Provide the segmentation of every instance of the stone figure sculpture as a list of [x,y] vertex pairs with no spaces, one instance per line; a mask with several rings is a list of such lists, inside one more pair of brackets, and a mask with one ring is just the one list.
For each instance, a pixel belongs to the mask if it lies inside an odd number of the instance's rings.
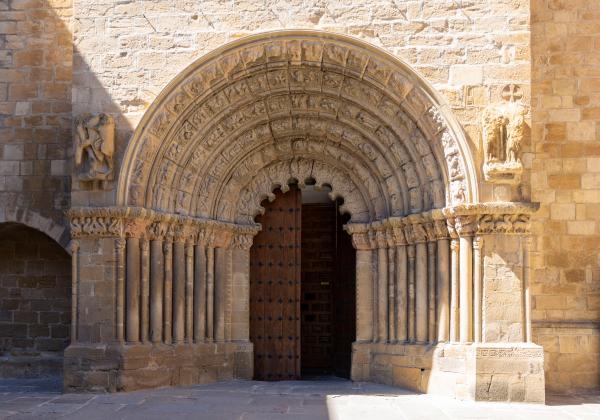
[[105,114],[92,115],[88,114],[84,114],[76,120],[75,151],[75,165],[78,178],[82,181],[105,180],[112,179],[113,173],[113,158],[115,147],[115,123],[113,117]]
[[522,171],[522,164],[519,156],[526,129],[525,118],[526,110],[522,105],[516,102],[509,102],[498,105],[492,105],[485,109],[482,116],[482,127],[484,158],[483,172],[486,180],[491,182],[515,184],[520,182]]

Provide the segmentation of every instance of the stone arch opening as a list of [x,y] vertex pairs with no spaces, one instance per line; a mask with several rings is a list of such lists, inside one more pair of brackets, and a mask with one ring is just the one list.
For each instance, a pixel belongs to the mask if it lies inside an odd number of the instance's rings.
[[19,223],[0,223],[0,377],[6,378],[23,377],[35,377],[61,374],[63,363],[63,352],[69,343],[71,312],[71,270],[70,257],[59,244],[42,232]]

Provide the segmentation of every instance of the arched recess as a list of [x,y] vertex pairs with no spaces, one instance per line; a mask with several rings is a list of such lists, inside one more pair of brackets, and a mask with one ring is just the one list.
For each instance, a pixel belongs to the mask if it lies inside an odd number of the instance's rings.
[[19,223],[44,233],[58,243],[66,252],[70,254],[71,250],[69,246],[70,237],[68,228],[59,224],[52,220],[42,216],[38,213],[29,209],[15,208],[0,211],[0,223]]
[[139,124],[126,150],[118,182],[117,205],[143,207],[166,212],[230,222],[250,223],[269,187],[287,184],[287,176],[301,180],[309,173],[318,183],[331,185],[334,194],[344,195],[353,222],[370,222],[478,200],[476,172],[464,133],[440,95],[408,65],[377,47],[347,36],[323,32],[294,30],[262,33],[232,42],[197,60],[173,80],[156,99]]

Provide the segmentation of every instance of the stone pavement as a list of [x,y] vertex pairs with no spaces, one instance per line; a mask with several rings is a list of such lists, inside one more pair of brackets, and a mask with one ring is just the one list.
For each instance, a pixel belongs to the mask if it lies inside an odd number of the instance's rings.
[[145,420],[164,419],[225,419],[256,420],[285,419],[293,420],[342,419],[375,420],[394,419],[537,419],[600,419],[600,395],[570,396],[549,396],[547,405],[463,402],[447,398],[418,394],[397,388],[367,383],[356,383],[335,378],[321,380],[273,382],[235,381],[181,388],[173,388],[114,394],[62,394],[60,378],[33,380],[0,380],[0,419],[77,419],[94,420],[141,419]]

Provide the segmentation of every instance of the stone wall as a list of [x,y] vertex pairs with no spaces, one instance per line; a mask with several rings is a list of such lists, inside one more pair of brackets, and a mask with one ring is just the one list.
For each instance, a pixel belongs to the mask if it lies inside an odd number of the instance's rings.
[[57,244],[43,233],[17,224],[0,224],[0,377],[28,376],[60,371],[62,367],[62,352],[69,342],[69,334],[71,311],[71,267],[69,255]]
[[0,221],[19,221],[44,231],[65,246],[68,241],[64,211],[70,205],[69,154],[71,135],[72,38],[70,24],[72,13],[71,0],[11,0],[0,2]]
[[534,340],[544,346],[548,389],[562,391],[599,387],[600,341],[598,335],[598,320],[600,316],[600,233],[599,229],[600,211],[600,52],[600,2],[593,0],[534,0],[532,4],[532,40],[533,72],[532,76],[533,140],[535,151],[532,174],[532,200],[542,203],[534,224],[535,250],[533,257],[533,304]]

